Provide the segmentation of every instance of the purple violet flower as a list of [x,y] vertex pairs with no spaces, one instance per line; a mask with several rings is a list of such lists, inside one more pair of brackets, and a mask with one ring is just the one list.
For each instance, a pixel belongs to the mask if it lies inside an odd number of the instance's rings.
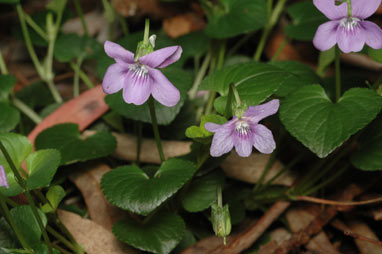
[[102,84],[104,92],[108,94],[114,94],[123,88],[123,98],[126,103],[131,103],[138,105],[145,103],[151,94],[158,102],[166,106],[171,107],[176,105],[180,99],[180,94],[178,89],[163,75],[161,71],[155,68],[163,68],[175,62],[180,58],[182,51],[181,46],[173,46],[160,49],[146,55],[139,57],[137,63],[134,59],[134,54],[115,43],[106,40],[104,46],[105,52],[110,57],[117,61],[108,68],[103,80]]
[[9,185],[7,179],[5,170],[3,166],[1,164],[0,166],[0,186],[5,186],[3,187],[9,188]]
[[348,18],[348,10],[346,2],[336,6],[334,0],[313,0],[314,5],[331,20],[319,26],[313,39],[313,43],[316,48],[322,51],[330,49],[337,43],[342,52],[346,53],[353,52],[357,52],[362,50],[365,43],[369,46],[375,49],[382,49],[382,30],[379,26],[372,22],[363,20],[372,15],[378,8],[381,3],[381,0],[351,0],[352,16]]
[[276,113],[279,107],[279,100],[275,99],[267,103],[256,106],[249,107],[242,118],[235,117],[231,120],[221,125],[209,122],[205,123],[205,128],[209,131],[214,133],[210,151],[211,156],[218,157],[230,151],[235,145],[235,149],[239,156],[244,157],[248,157],[252,152],[252,145],[259,151],[266,154],[272,153],[276,146],[272,133],[268,128],[258,122],[267,117]]

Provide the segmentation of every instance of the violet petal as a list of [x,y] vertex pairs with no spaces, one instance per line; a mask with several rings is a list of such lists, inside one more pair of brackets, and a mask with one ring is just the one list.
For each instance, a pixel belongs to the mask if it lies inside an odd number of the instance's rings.
[[314,5],[327,17],[332,20],[340,19],[347,16],[347,6],[346,2],[345,2],[338,6],[335,5],[335,0],[313,0]]
[[376,12],[376,11],[381,3],[381,0],[352,0],[352,16],[355,17],[362,19],[365,19],[369,17]]
[[314,37],[313,42],[314,46],[321,51],[329,50],[331,48],[336,44],[338,25],[339,27],[339,21],[329,21],[325,23],[320,25],[317,30]]
[[8,180],[7,179],[5,170],[3,166],[1,164],[0,166],[0,186],[5,186],[3,187],[9,188]]
[[131,52],[125,49],[121,46],[120,45],[110,41],[106,41],[104,44],[104,48],[106,53],[109,57],[114,58],[116,62],[120,63],[121,62],[130,64],[134,63],[134,54]]
[[266,154],[272,153],[276,146],[273,136],[272,132],[266,127],[264,125],[258,124],[253,127],[254,133],[254,147],[260,152]]
[[127,75],[128,69],[129,68],[125,65],[117,63],[116,63],[109,66],[106,72],[102,83],[103,91],[107,94],[112,94],[117,92],[122,89],[125,83],[125,79]]
[[220,125],[215,123],[207,122],[204,125],[205,129],[209,131],[210,132],[214,133],[222,126]]
[[366,44],[372,48],[377,49],[381,49],[382,47],[382,29],[376,24],[372,22],[368,21],[361,21],[360,23],[361,25],[364,29],[365,34]]
[[210,148],[210,152],[211,156],[216,157],[218,157],[232,150],[234,144],[233,141],[233,136],[232,132],[234,131],[233,129],[234,127],[231,120],[223,125],[217,131],[214,135],[212,141],[211,147]]
[[182,52],[182,48],[179,46],[170,46],[172,47],[168,47],[160,49],[139,58],[139,62],[153,68],[163,68],[179,60],[180,57]]
[[179,102],[180,98],[180,93],[178,89],[161,73],[161,71],[154,69],[149,69],[149,75],[151,76],[153,83],[152,90],[152,94],[155,99],[160,103],[166,106],[170,107],[174,106]]
[[146,75],[140,76],[133,72],[134,71],[129,71],[126,75],[126,80],[125,85],[123,91],[123,99],[124,99],[126,103],[132,103],[136,105],[141,105],[146,102],[150,95],[152,90],[152,86],[153,82],[151,78],[148,74]]
[[250,117],[252,123],[257,123],[263,119],[269,116],[274,114],[278,111],[279,105],[280,103],[278,99],[274,99],[266,103],[256,106],[252,106],[248,107],[248,108],[244,115],[246,117]]
[[253,139],[252,135],[250,135],[246,137],[242,137],[236,136],[234,139],[234,141],[235,149],[238,155],[242,157],[248,157],[252,154]]
[[365,37],[365,31],[363,27],[359,26],[354,27],[352,30],[348,30],[344,27],[339,26],[336,38],[338,45],[342,52],[346,53],[353,52],[358,52],[362,50],[364,46],[366,38]]

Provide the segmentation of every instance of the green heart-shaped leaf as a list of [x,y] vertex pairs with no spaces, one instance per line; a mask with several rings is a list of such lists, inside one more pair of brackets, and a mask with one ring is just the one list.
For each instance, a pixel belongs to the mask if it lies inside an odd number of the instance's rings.
[[257,105],[276,92],[283,83],[285,79],[289,77],[290,72],[268,64],[256,62],[247,62],[249,63],[244,63],[232,65],[214,73],[202,81],[200,88],[200,90],[209,90],[216,91],[225,98],[221,103],[221,105],[225,105],[225,101],[228,94],[230,84],[235,84],[238,92],[242,101],[248,105]]
[[61,62],[68,62],[73,59],[78,58],[87,58],[91,57],[102,48],[100,44],[94,39],[90,37],[86,36],[81,37],[76,34],[61,34],[57,39],[56,44],[54,50],[54,55],[57,60]]
[[334,103],[330,100],[322,87],[318,85],[313,85],[300,88],[282,101],[280,108],[280,119],[288,131],[307,147],[321,158],[325,157],[337,147],[344,143],[350,136],[364,127],[374,119],[381,110],[382,100],[374,91],[364,88],[354,88],[349,90],[341,97],[337,103]]
[[[7,101],[8,99],[9,94],[11,93],[15,84],[17,80],[16,79],[13,75],[0,75],[0,101]],[[2,112],[1,110],[0,112]]]
[[216,192],[217,186],[224,184],[224,174],[220,171],[216,171],[218,172],[211,173],[202,177],[198,179],[193,180],[187,192],[183,198],[182,201],[183,206],[187,211],[192,212],[199,212],[204,210],[208,208],[216,199]]
[[210,16],[208,24],[205,30],[206,34],[214,38],[226,38],[235,36],[240,34],[258,30],[265,26],[267,19],[267,5],[265,0],[230,0],[221,2],[224,6],[224,10],[220,10],[216,9],[212,16]]
[[38,135],[35,142],[36,149],[47,149],[51,148],[59,150],[62,156],[61,161],[61,165],[68,164],[80,161],[85,161],[110,155],[116,149],[116,140],[109,132],[98,132],[93,135],[83,139],[78,130],[78,125],[69,123],[64,124],[59,124],[45,130]]
[[376,170],[382,170],[382,117],[378,117],[364,132],[360,139],[360,144],[356,152],[352,155],[351,160],[354,166],[360,169],[373,171]]
[[[4,217],[0,217],[0,245],[2,248],[13,249],[11,248],[16,248],[18,247],[18,243],[17,238],[14,233],[12,229],[7,222]],[[0,254],[7,254],[7,252],[3,251],[0,247]]]
[[155,214],[147,223],[140,223],[134,220],[129,220],[116,223],[113,227],[113,232],[117,237],[120,240],[138,249],[160,254],[167,254],[171,252],[181,240],[185,231],[185,224],[180,216],[164,211]]
[[[165,69],[161,69],[164,75],[172,82],[174,86],[178,88],[180,92],[181,98],[177,105],[171,107],[167,107],[155,101],[155,109],[157,117],[158,124],[163,125],[167,125],[171,123],[179,112],[184,102],[187,97],[187,93],[192,83],[192,79],[191,75],[187,72],[181,69],[177,68],[169,68]],[[133,104],[128,104],[122,99],[122,91],[115,94],[109,95],[106,96],[105,100],[109,107],[121,115],[127,118],[144,122],[151,123],[151,117],[149,109],[148,102],[144,103],[143,105],[137,106]]]
[[117,168],[109,172],[103,176],[101,183],[102,188],[105,195],[109,202],[118,207],[139,214],[146,215],[152,211],[174,194],[191,178],[196,170],[195,166],[192,162],[179,159],[169,159],[163,163],[159,169],[151,180],[138,166],[126,166]]
[[45,150],[41,150],[29,155],[26,160],[26,164],[29,174],[27,181],[27,187],[31,190],[43,187],[47,187],[51,182],[55,174],[60,163],[61,156],[59,151],[54,149],[47,149]]
[[[36,218],[34,215],[31,207],[26,205],[22,205],[14,208],[10,211],[12,217],[17,227],[22,230],[21,232],[24,238],[29,245],[32,246],[41,241],[40,239],[42,234],[42,232],[40,228]],[[47,219],[44,213],[38,208],[38,213],[45,227],[47,223]]]
[[226,118],[219,115],[213,114],[210,115],[205,115],[201,117],[201,121],[200,126],[192,126],[186,129],[186,136],[189,138],[195,139],[201,141],[200,139],[206,138],[211,136],[214,134],[206,130],[204,126],[206,122],[210,122],[214,123],[221,124],[225,123],[227,120]]

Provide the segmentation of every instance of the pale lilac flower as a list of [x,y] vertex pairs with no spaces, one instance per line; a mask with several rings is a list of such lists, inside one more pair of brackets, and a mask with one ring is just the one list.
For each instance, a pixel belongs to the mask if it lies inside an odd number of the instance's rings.
[[168,107],[175,106],[180,99],[180,94],[178,89],[163,75],[161,71],[155,68],[163,68],[177,61],[180,57],[183,49],[179,46],[166,47],[155,51],[139,58],[137,62],[134,59],[134,54],[115,43],[106,40],[104,45],[105,53],[117,62],[109,66],[104,77],[102,85],[105,93],[112,94],[117,92],[123,88],[123,98],[126,103],[131,103],[138,105],[145,103],[151,94],[158,102]]
[[251,107],[250,106],[241,118],[235,117],[222,125],[208,122],[204,125],[207,130],[214,133],[210,151],[211,156],[218,157],[230,151],[234,146],[239,156],[244,157],[248,157],[252,152],[252,145],[259,151],[266,154],[272,153],[276,146],[273,136],[271,131],[263,125],[258,123],[258,122],[267,117],[276,113],[279,107],[279,100],[275,99],[267,103]]
[[7,179],[5,170],[3,166],[1,164],[0,166],[0,186],[5,186],[3,187],[9,188],[9,185]]
[[382,49],[382,30],[379,26],[372,22],[363,20],[372,15],[377,9],[381,3],[381,0],[352,0],[352,16],[348,18],[347,7],[347,3],[345,2],[337,6],[335,4],[335,0],[313,0],[314,5],[331,20],[319,26],[313,39],[313,43],[316,48],[322,51],[330,49],[337,43],[342,52],[348,53],[361,51],[363,48],[365,43],[372,48],[377,49]]

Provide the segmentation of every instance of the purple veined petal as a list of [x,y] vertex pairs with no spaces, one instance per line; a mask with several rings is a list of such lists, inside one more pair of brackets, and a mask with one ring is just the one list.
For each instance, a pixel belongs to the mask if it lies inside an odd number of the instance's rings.
[[366,44],[371,47],[375,49],[381,49],[382,47],[382,29],[376,24],[372,22],[368,21],[361,21],[360,23],[361,25],[364,29]]
[[123,64],[116,63],[109,66],[106,72],[102,83],[103,91],[107,94],[112,94],[117,92],[122,89],[125,84],[125,80],[127,76],[128,70],[128,66]]
[[234,141],[235,149],[238,155],[242,157],[248,157],[251,155],[252,151],[253,142],[253,138],[252,134],[248,134],[248,136],[236,136],[234,137]]
[[338,21],[329,21],[319,26],[315,34],[313,41],[314,46],[319,50],[321,51],[325,51],[330,49],[331,48],[336,44],[337,34],[338,27],[340,22]]
[[151,78],[153,83],[152,88],[152,94],[155,99],[160,103],[168,107],[170,107],[174,106],[179,102],[180,98],[180,93],[178,89],[163,75],[161,71],[154,69],[150,68],[149,70],[149,74]]
[[364,46],[365,42],[365,32],[364,28],[359,25],[350,30],[345,28],[346,27],[339,26],[337,30],[337,34],[336,38],[338,45],[342,52],[346,53],[353,52],[358,52],[362,50]]
[[122,62],[130,64],[134,63],[134,54],[131,52],[125,49],[121,46],[120,45],[110,41],[106,41],[104,44],[104,49],[106,53],[109,57],[114,58],[116,62]]
[[8,180],[7,179],[5,170],[3,166],[1,164],[0,166],[0,186],[5,186],[3,187],[9,188]]
[[280,103],[278,99],[274,99],[266,103],[256,106],[252,106],[248,107],[248,108],[244,115],[246,117],[250,117],[252,123],[257,123],[263,119],[271,115],[275,114],[278,110]]
[[126,75],[125,83],[123,91],[123,98],[126,103],[132,103],[136,105],[141,105],[147,101],[152,91],[153,83],[152,79],[148,73],[144,74],[138,71],[130,70]]
[[219,128],[223,126],[215,123],[207,122],[204,125],[205,129],[209,131],[209,132],[216,133],[214,132],[218,131]]
[[218,157],[232,150],[233,146],[234,146],[233,137],[234,126],[231,121],[230,121],[221,126],[216,132],[213,137],[212,142],[210,149],[210,155],[214,157]]
[[182,53],[182,48],[179,46],[170,46],[172,47],[168,47],[160,49],[139,58],[139,62],[153,68],[163,68],[179,60],[180,57]]
[[362,19],[365,19],[369,17],[376,12],[376,11],[381,3],[381,0],[352,0],[352,16],[355,17]]
[[335,0],[313,0],[314,5],[327,17],[332,20],[335,20],[340,19],[347,16],[347,6],[346,2],[345,2],[340,5],[339,6],[335,5]]
[[254,143],[254,147],[260,152],[266,154],[271,154],[276,147],[272,132],[266,127],[264,125],[258,124],[253,127],[254,134],[253,137]]

